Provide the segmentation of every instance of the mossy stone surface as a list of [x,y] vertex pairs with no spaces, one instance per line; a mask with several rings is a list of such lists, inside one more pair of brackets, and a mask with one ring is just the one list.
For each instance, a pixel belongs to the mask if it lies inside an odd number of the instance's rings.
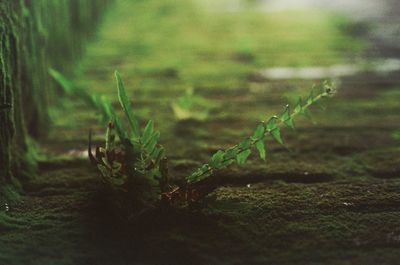
[[[197,208],[182,210],[159,210],[148,212],[132,225],[123,224],[113,217],[107,203],[107,196],[97,171],[90,166],[85,156],[88,128],[94,128],[96,142],[103,141],[105,130],[100,124],[94,111],[78,100],[63,100],[61,108],[53,108],[52,115],[56,126],[43,146],[46,156],[39,163],[39,177],[24,185],[26,192],[21,203],[10,205],[0,224],[0,264],[205,264],[397,264],[400,257],[400,194],[400,181],[396,166],[400,153],[399,142],[395,136],[400,122],[399,85],[373,81],[382,80],[371,75],[367,78],[343,80],[337,96],[326,102],[323,109],[317,107],[312,110],[313,123],[304,118],[296,122],[297,131],[284,130],[286,148],[268,141],[267,162],[261,162],[254,154],[246,166],[235,166],[220,172],[215,176],[216,187]],[[285,65],[304,66],[348,62],[348,54],[360,54],[360,40],[337,29],[337,22],[331,14],[313,13],[280,13],[267,16],[252,11],[217,14],[191,6],[192,1],[120,1],[109,15],[96,40],[88,46],[88,53],[79,67],[80,73],[75,81],[93,93],[107,94],[117,104],[117,93],[112,75],[115,68],[122,72],[136,111],[143,121],[152,118],[162,134],[161,141],[166,148],[173,180],[179,181],[217,150],[233,145],[248,135],[260,120],[282,111],[285,104],[309,93],[310,81],[286,80],[278,83],[251,79],[251,74],[263,67]],[[187,87],[192,85],[196,97],[209,102],[214,108],[206,121],[177,121],[170,104],[183,94]],[[244,31],[248,36],[245,44],[235,42]],[[325,32],[323,36],[314,32]]]

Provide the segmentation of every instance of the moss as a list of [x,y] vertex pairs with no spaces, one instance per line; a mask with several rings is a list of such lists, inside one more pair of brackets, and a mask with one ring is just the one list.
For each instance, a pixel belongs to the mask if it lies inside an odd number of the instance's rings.
[[290,252],[290,256],[269,256],[269,259],[275,262],[282,258],[287,261],[298,258],[302,260],[318,261],[320,253],[316,252],[312,253],[306,251],[316,248],[324,252],[324,255],[329,255],[329,249],[338,254],[343,253],[344,248],[360,251],[364,248],[377,245],[394,246],[398,244],[392,235],[398,233],[398,222],[399,214],[395,207],[399,198],[397,191],[399,184],[398,180],[383,184],[378,181],[317,184],[312,185],[304,184],[286,184],[282,183],[262,184],[234,188],[230,187],[218,189],[209,200],[206,212],[213,215],[215,219],[219,220],[222,226],[239,237],[237,242],[253,242],[260,253],[272,253],[277,250],[281,253]]
[[49,66],[58,67],[63,71],[72,72],[71,63],[77,60],[83,51],[83,44],[91,34],[95,25],[99,22],[100,16],[104,9],[111,1],[106,0],[98,1],[87,1],[83,4],[77,1],[40,1],[33,3],[21,0],[13,1],[8,0],[0,2],[0,35],[2,36],[0,48],[0,78],[1,82],[0,91],[0,143],[2,147],[0,151],[0,181],[11,185],[15,181],[12,177],[25,178],[34,173],[36,165],[35,150],[33,142],[29,137],[38,138],[46,136],[50,126],[50,120],[48,112],[49,101],[53,100],[56,93],[47,73]]
[[[95,141],[102,141],[104,130],[100,127],[92,110],[77,101],[61,100],[62,108],[55,108],[52,117],[55,121],[55,129],[42,147],[46,153],[38,163],[39,177],[24,183],[25,193],[9,212],[0,214],[0,264],[154,264],[397,264],[399,257],[399,177],[373,173],[397,168],[398,154],[392,135],[400,121],[398,113],[398,90],[396,86],[378,87],[369,86],[369,78],[358,85],[344,86],[335,99],[328,103],[325,110],[313,109],[313,121],[299,120],[296,132],[285,130],[284,135],[287,148],[269,143],[267,163],[253,159],[244,167],[233,167],[215,175],[216,188],[201,205],[185,210],[157,210],[146,214],[133,225],[127,226],[118,222],[107,205],[107,195],[97,174],[80,155],[86,148],[88,127],[95,129]],[[119,68],[125,75],[133,105],[143,119],[153,118],[162,135],[161,140],[167,149],[174,181],[179,181],[220,147],[228,147],[247,135],[259,120],[281,111],[285,101],[307,93],[310,82],[289,81],[279,82],[254,82],[246,75],[262,67],[278,65],[308,65],[347,62],[342,42],[351,44],[348,53],[359,52],[359,41],[337,29],[343,26],[330,15],[312,12],[274,14],[266,18],[256,12],[218,15],[196,8],[186,1],[119,1],[114,13],[109,16],[100,33],[98,41],[91,44],[86,58],[80,66],[82,74],[76,82],[87,86],[89,91],[117,97],[112,76],[113,68]],[[175,120],[170,103],[183,94],[188,86],[193,87],[196,95],[218,107],[205,121],[183,122]],[[330,35],[319,44],[315,40],[316,31]],[[302,33],[298,40],[287,38],[294,30]],[[296,43],[295,52],[286,54],[292,43]],[[245,30],[250,30],[243,41],[237,41]],[[318,52],[305,57],[306,51],[316,48]]]
[[[110,72],[117,68],[124,73],[129,73],[129,77],[134,79],[137,84],[144,88],[161,86],[166,89],[184,91],[186,86],[212,89],[217,88],[236,88],[245,86],[250,75],[261,68],[277,66],[300,66],[325,65],[348,62],[344,54],[360,55],[364,49],[364,42],[351,37],[340,29],[336,21],[336,17],[331,14],[317,11],[265,13],[252,10],[241,12],[227,12],[223,10],[207,10],[207,4],[197,3],[189,1],[135,1],[131,2],[121,1],[121,8],[108,18],[101,32],[102,42],[92,45],[88,52],[93,55],[103,54],[101,58],[97,56],[89,56],[83,63],[83,68],[92,68],[89,74],[109,81]],[[101,93],[110,93],[110,90],[104,87]],[[242,56],[252,59],[241,60]],[[307,51],[314,51],[310,57]],[[296,34],[285,34],[290,31]],[[175,74],[164,74],[172,71]]]
[[0,197],[1,211],[4,211],[6,207],[4,206],[20,201],[20,195],[21,187],[19,183],[20,182],[14,181],[14,183],[2,183],[2,185],[0,191]]

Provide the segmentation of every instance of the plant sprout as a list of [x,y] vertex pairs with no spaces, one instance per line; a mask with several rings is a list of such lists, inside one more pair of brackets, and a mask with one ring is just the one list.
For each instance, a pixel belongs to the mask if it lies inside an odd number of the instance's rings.
[[[90,160],[99,170],[103,180],[111,191],[111,200],[115,208],[125,216],[134,217],[148,209],[163,205],[178,207],[187,207],[199,201],[207,194],[200,188],[206,179],[212,178],[215,172],[236,163],[240,165],[244,165],[254,149],[261,159],[266,161],[267,153],[265,141],[268,136],[280,144],[284,144],[281,134],[282,127],[295,128],[294,119],[300,114],[309,116],[308,111],[309,107],[324,98],[332,96],[335,92],[332,84],[326,81],[318,88],[314,87],[308,97],[304,100],[300,98],[293,108],[288,104],[280,115],[273,116],[258,124],[251,135],[235,145],[225,150],[220,150],[213,154],[208,162],[198,168],[192,173],[186,177],[184,185],[176,186],[169,183],[167,160],[164,149],[159,143],[160,132],[155,130],[153,121],[149,120],[144,128],[140,128],[138,119],[132,109],[129,99],[126,94],[124,83],[119,73],[115,71],[115,76],[117,83],[119,102],[127,121],[126,126],[116,113],[109,100],[103,97],[85,94],[83,98],[97,108],[103,116],[103,120],[108,122],[104,147],[97,147],[95,154],[92,154],[92,147],[91,132],[89,136],[89,146],[88,151]],[[72,91],[72,85],[60,74],[52,69],[52,76],[62,85],[68,85],[68,93]],[[76,89],[76,94],[88,93],[81,89]]]

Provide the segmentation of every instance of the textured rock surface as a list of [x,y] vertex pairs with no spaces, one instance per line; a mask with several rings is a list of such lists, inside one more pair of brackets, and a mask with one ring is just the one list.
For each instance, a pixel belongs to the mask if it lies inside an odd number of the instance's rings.
[[47,72],[49,67],[54,67],[68,73],[71,63],[77,59],[82,52],[82,44],[92,32],[102,12],[110,0],[92,0],[88,1],[70,0],[53,1],[49,0],[32,1],[14,0],[5,0],[0,2],[0,34],[1,38],[0,55],[0,163],[0,180],[6,180],[11,181],[12,175],[20,175],[22,170],[32,169],[33,162],[31,151],[27,142],[27,136],[40,137],[45,135],[49,126],[49,119],[47,107],[55,92],[49,80]]

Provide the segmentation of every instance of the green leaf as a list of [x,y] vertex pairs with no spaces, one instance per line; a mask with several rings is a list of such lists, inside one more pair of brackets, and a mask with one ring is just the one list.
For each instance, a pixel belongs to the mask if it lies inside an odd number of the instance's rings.
[[121,120],[116,116],[114,116],[114,122],[116,130],[117,133],[120,140],[122,141],[126,139],[128,139],[126,131],[123,127]]
[[313,102],[314,104],[314,97],[315,99],[314,94],[314,87],[313,90],[311,90],[310,94],[307,99],[306,102],[306,104],[311,105]]
[[214,154],[211,159],[211,164],[210,162],[211,167],[218,168],[220,168],[222,166],[222,162],[224,158],[225,152],[221,150],[220,150]]
[[177,103],[179,106],[180,107],[187,110],[189,109],[193,106],[193,102],[192,98],[187,96],[182,96],[184,97],[180,97],[177,101]]
[[238,145],[234,147],[229,149],[225,151],[224,159],[226,160],[231,159],[235,159],[239,151]]
[[160,137],[160,131],[159,133],[158,131],[154,133],[150,139],[145,145],[145,148],[148,153],[151,154],[154,150],[157,145],[159,137]]
[[251,153],[251,150],[246,150],[242,152],[237,155],[236,160],[237,158],[237,162],[240,166],[241,165],[245,164],[247,160]]
[[71,81],[69,80],[63,75],[55,69],[49,68],[49,73],[54,80],[60,85],[66,95],[72,95],[75,89],[75,84]]
[[278,125],[277,124],[277,118],[278,120],[277,116],[274,116],[270,118],[266,125],[266,129],[267,131],[271,131],[276,129]]
[[155,155],[154,156],[155,164],[158,165],[159,165],[161,160],[164,156],[165,152],[164,148],[160,147],[158,150],[158,153]]
[[290,113],[290,107],[288,104],[285,109],[285,110],[281,116],[281,118],[280,118],[282,122],[284,122],[285,125],[292,129],[294,129],[294,124],[293,119]]
[[192,108],[193,106],[193,89],[191,88],[187,88],[185,92],[185,95],[179,98],[178,98],[177,102],[178,106],[182,108],[183,109],[188,110]]
[[290,109],[289,105],[286,105],[285,110],[282,114],[280,119],[282,120],[280,121],[284,121],[290,118]]
[[116,131],[121,141],[128,138],[127,135],[126,131],[123,126],[121,121],[118,116],[116,116],[114,109],[111,104],[111,102],[107,97],[103,96],[101,97],[97,97],[97,103],[102,114],[104,123],[106,122],[113,121],[115,125]]
[[263,137],[265,133],[265,125],[264,123],[260,123],[257,127],[253,134],[252,138],[253,140],[257,140]]
[[102,121],[103,122],[105,123],[107,120],[106,114],[104,110],[101,98],[99,95],[92,95],[92,103],[94,107],[99,113],[101,115]]
[[95,102],[96,103],[93,99],[92,95],[87,92],[86,90],[81,87],[77,86],[74,82],[68,79],[63,75],[59,72],[54,69],[50,68],[49,68],[48,72],[53,78],[60,86],[65,94],[69,96],[73,96],[77,98],[81,99],[87,103],[92,106],[95,106]]
[[239,151],[247,149],[249,149],[251,145],[251,139],[248,138],[239,143],[237,147],[239,148]]
[[271,136],[273,137],[275,141],[276,141],[282,145],[284,144],[282,139],[281,137],[280,128],[278,127],[277,126],[274,130],[270,131]]
[[111,151],[114,148],[115,144],[115,136],[114,127],[113,123],[111,123],[107,126],[106,137],[106,147],[105,147],[107,151]]
[[137,139],[140,138],[140,134],[139,123],[132,111],[130,102],[126,94],[126,92],[124,84],[122,79],[118,71],[115,71],[115,76],[117,81],[118,95],[120,103],[124,112],[127,117],[132,130],[133,138]]
[[139,141],[130,139],[127,139],[127,143],[129,143],[133,149],[133,150],[138,151],[136,150],[141,150],[142,146],[143,147],[141,143]]
[[265,144],[263,140],[261,140],[256,142],[255,146],[259,153],[260,158],[265,161],[266,159],[266,153]]
[[294,122],[292,117],[289,118],[289,119],[284,122],[286,126],[294,130],[295,128]]
[[156,147],[157,143],[157,141],[153,140],[155,141],[150,141],[150,142],[146,147],[147,152],[151,155],[151,153],[153,153]]
[[212,174],[212,169],[211,171],[208,164],[206,164],[204,165],[198,169],[192,174],[187,178],[188,183],[194,183],[202,180],[208,177]]
[[147,143],[150,139],[154,131],[154,124],[152,120],[149,120],[144,130],[142,137],[142,143]]
[[267,123],[267,130],[271,135],[278,143],[283,144],[283,141],[281,137],[280,130],[277,124],[277,119],[279,119],[275,116],[271,118],[270,119]]
[[107,122],[113,119],[113,109],[110,101],[107,97],[103,96],[98,98],[98,104],[101,112],[103,116],[103,122]]
[[302,113],[304,112],[303,107],[302,98],[300,97],[296,106],[294,109],[294,112],[297,113]]
[[223,168],[228,166],[232,164],[235,160],[229,159],[231,160],[224,160],[221,164],[220,168]]

